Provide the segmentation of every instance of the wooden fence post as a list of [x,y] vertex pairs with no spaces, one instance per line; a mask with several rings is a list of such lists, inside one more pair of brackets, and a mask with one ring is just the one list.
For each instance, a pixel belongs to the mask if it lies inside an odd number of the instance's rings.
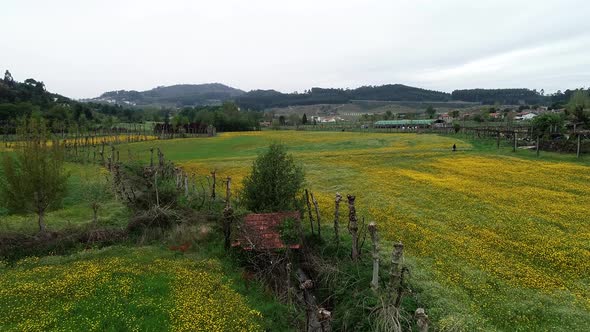
[[305,197],[308,213],[310,223],[311,231],[312,235],[314,235],[314,222],[312,213],[311,206],[310,202],[308,189],[305,189]]
[[224,226],[223,224],[224,232],[224,248],[227,250],[231,247],[231,226],[233,215],[233,209],[231,206],[231,177],[228,176],[226,180],[226,205],[223,212],[224,218]]
[[353,261],[357,261],[359,257],[358,244],[359,246],[358,235],[358,220],[356,215],[355,202],[355,196],[351,195],[347,195],[348,202],[349,208],[349,231],[352,237],[352,244],[351,257]]
[[402,275],[403,249],[403,243],[399,242],[394,244],[394,248],[392,252],[390,278],[391,276],[391,289],[393,294],[395,294],[396,290],[400,288],[401,284]]
[[415,312],[414,318],[416,319],[416,322],[418,329],[419,332],[428,332],[429,326],[429,320],[423,308],[417,308]]
[[188,199],[189,193],[188,176],[186,173],[182,173],[184,174],[184,183],[185,193],[185,197],[187,197]]
[[368,226],[368,230],[370,234],[373,245],[373,251],[372,255],[373,261],[373,271],[372,277],[371,286],[374,290],[378,289],[379,285],[379,248],[377,231],[377,227],[375,222],[371,222]]
[[334,224],[334,228],[336,245],[338,248],[340,240],[339,235],[339,208],[342,198],[341,194],[337,192],[335,198],[335,203]]
[[517,132],[515,131],[512,133],[514,134],[513,137],[514,142],[512,143],[514,143],[513,148],[513,152],[516,152],[517,146]]
[[578,132],[577,139],[577,158],[580,158],[581,150],[581,136]]
[[313,202],[316,214],[317,222],[317,226],[318,236],[321,241],[321,227],[320,222],[321,222],[320,218],[319,209],[318,203],[313,194],[314,193],[310,193],[312,201]]

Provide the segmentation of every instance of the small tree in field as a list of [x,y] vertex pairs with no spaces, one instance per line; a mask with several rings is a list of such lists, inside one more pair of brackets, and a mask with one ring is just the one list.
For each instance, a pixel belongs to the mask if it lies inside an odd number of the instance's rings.
[[84,187],[82,193],[84,199],[89,205],[93,212],[92,226],[96,226],[98,222],[98,213],[103,204],[107,200],[112,196],[112,191],[110,186],[107,180],[106,175],[104,177],[96,174],[85,173],[82,175],[83,185]]
[[24,122],[18,131],[20,145],[17,149],[14,157],[8,154],[4,155],[3,162],[4,179],[2,186],[3,198],[10,209],[19,212],[33,212],[37,214],[40,234],[46,231],[46,226],[44,218],[47,211],[58,207],[66,192],[66,184],[68,176],[64,167],[64,156],[63,149],[57,141],[51,142],[44,120],[39,118],[33,118]]
[[268,150],[258,156],[253,165],[251,173],[243,180],[243,197],[246,207],[250,210],[256,212],[272,212],[292,210],[297,208],[297,194],[301,191],[304,180],[304,173],[302,167],[296,164],[290,154],[287,154],[285,146],[278,144],[271,144]]

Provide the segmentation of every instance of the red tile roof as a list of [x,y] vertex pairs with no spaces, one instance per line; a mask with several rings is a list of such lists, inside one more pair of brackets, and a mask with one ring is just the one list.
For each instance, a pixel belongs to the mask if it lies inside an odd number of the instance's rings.
[[[298,212],[279,212],[277,213],[249,214],[244,219],[241,231],[232,246],[240,246],[246,250],[260,250],[285,248],[286,246],[281,240],[278,227],[285,219],[290,217],[299,221],[300,217]],[[296,249],[300,248],[300,244],[291,244],[288,248]]]

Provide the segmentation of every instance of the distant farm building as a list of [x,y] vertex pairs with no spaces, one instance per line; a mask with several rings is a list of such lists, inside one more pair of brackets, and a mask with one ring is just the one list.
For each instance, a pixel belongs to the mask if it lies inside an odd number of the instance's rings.
[[515,120],[530,120],[537,116],[537,114],[533,113],[522,113],[524,114],[515,117]]
[[381,120],[374,123],[374,128],[426,128],[431,127],[435,120],[429,119],[425,119],[427,120],[421,119],[423,120]]
[[318,116],[312,116],[311,119],[311,121],[315,121],[318,123],[335,123],[343,120],[342,118],[335,116],[328,116],[324,117]]
[[301,220],[298,212],[281,212],[279,213],[250,214],[245,217],[237,238],[232,245],[234,247],[241,247],[245,250],[273,250],[287,248],[298,249],[302,246],[299,243],[286,245],[281,238],[280,228],[282,224],[286,219],[291,218],[297,222]]

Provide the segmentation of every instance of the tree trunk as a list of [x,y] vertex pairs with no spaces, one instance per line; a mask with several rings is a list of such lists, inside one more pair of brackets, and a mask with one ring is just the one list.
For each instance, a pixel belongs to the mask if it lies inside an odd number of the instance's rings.
[[223,226],[224,230],[224,246],[227,251],[231,245],[231,227],[233,215],[233,209],[231,206],[231,177],[228,176],[226,183],[226,206],[223,213],[224,217],[224,222]]
[[159,195],[158,191],[157,176],[158,171],[157,170],[154,174],[154,183],[156,198],[156,206],[159,207]]
[[336,193],[335,202],[334,224],[334,229],[336,246],[338,247],[339,245],[339,208],[342,197],[340,193]]
[[214,200],[216,196],[216,170],[215,170],[211,172],[212,180],[211,198],[212,199]]
[[357,261],[359,257],[358,244],[358,222],[356,214],[356,210],[354,205],[355,203],[355,196],[351,195],[347,195],[349,207],[349,231],[352,237],[352,244],[351,257],[353,261]]
[[153,152],[154,152],[153,148],[154,147],[150,148],[150,167],[153,167],[154,166],[153,161]]
[[317,226],[318,236],[321,241],[321,227],[320,222],[321,222],[320,218],[319,209],[318,203],[313,194],[314,193],[310,193],[312,201],[313,202],[316,214],[317,222]]
[[39,233],[44,234],[46,231],[46,225],[44,220],[45,214],[45,213],[44,209],[39,209],[38,212],[38,217]]
[[92,208],[93,210],[93,226],[96,226],[98,222],[98,210],[99,208],[97,204],[95,203]]
[[305,198],[308,212],[310,223],[311,230],[312,236],[314,233],[314,227],[313,222],[314,224],[312,213],[310,201],[309,197],[309,193],[307,189],[305,189]]
[[379,262],[380,258],[379,253],[379,248],[377,231],[377,227],[375,222],[371,222],[368,226],[368,230],[370,234],[373,245],[373,251],[372,255],[373,261],[373,273],[372,277],[371,286],[374,290],[378,289],[379,285]]

